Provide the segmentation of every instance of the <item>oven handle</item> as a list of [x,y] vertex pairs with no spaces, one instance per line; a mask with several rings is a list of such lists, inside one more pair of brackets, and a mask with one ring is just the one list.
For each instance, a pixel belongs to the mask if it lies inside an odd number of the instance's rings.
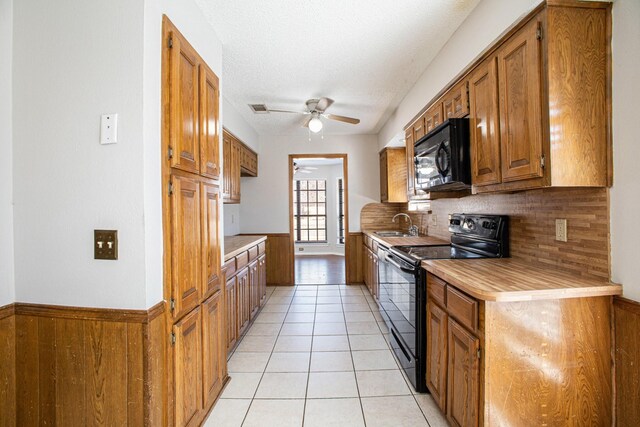
[[385,253],[385,260],[397,268],[404,272],[415,274],[416,271],[415,268],[409,269],[405,267],[402,266],[391,258],[388,253]]

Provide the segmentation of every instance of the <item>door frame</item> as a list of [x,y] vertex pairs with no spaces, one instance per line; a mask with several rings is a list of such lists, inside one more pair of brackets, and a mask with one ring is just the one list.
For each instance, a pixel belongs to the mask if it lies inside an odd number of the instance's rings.
[[290,260],[291,282],[295,287],[295,241],[293,219],[293,190],[294,168],[294,159],[313,158],[338,159],[342,159],[343,170],[344,196],[343,204],[344,208],[344,236],[345,240],[344,244],[345,280],[345,284],[350,284],[348,279],[350,274],[349,265],[350,242],[349,241],[349,209],[348,162],[348,157],[346,153],[327,153],[323,154],[289,154],[289,225],[290,247]]

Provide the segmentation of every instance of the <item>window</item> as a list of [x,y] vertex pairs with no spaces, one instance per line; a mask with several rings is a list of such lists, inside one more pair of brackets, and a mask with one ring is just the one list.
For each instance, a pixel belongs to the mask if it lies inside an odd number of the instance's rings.
[[344,222],[344,192],[343,179],[339,177],[338,182],[338,186],[337,190],[338,200],[338,243],[343,245],[345,241]]
[[295,243],[327,243],[326,228],[326,180],[294,180],[293,203]]

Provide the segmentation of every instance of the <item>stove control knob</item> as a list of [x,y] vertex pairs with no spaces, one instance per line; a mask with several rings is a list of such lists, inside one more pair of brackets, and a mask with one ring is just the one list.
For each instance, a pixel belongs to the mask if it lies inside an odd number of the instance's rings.
[[470,231],[471,230],[475,229],[475,224],[472,219],[467,219],[466,222],[466,229],[467,227]]

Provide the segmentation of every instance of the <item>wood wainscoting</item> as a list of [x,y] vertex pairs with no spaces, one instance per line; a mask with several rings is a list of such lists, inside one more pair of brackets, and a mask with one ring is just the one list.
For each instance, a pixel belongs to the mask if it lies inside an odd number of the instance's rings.
[[347,284],[358,284],[363,283],[363,232],[348,232],[349,246],[349,268],[347,269],[349,272],[349,277],[347,277]]
[[614,323],[615,335],[614,339],[615,353],[615,402],[616,426],[625,427],[637,426],[640,419],[640,302],[635,301],[620,297],[614,297]]
[[267,258],[267,285],[271,286],[278,285],[294,285],[294,273],[293,269],[294,261],[292,257],[293,253],[292,242],[291,237],[289,233],[256,233],[267,236],[265,253]]
[[15,325],[15,305],[11,304],[0,308],[0,427],[11,427],[16,426],[16,368]]
[[0,337],[2,348],[0,364],[0,426],[54,425],[75,426],[102,425],[135,426],[165,425],[164,318],[164,303],[160,303],[149,310],[127,310],[83,308],[17,303],[0,310]]

